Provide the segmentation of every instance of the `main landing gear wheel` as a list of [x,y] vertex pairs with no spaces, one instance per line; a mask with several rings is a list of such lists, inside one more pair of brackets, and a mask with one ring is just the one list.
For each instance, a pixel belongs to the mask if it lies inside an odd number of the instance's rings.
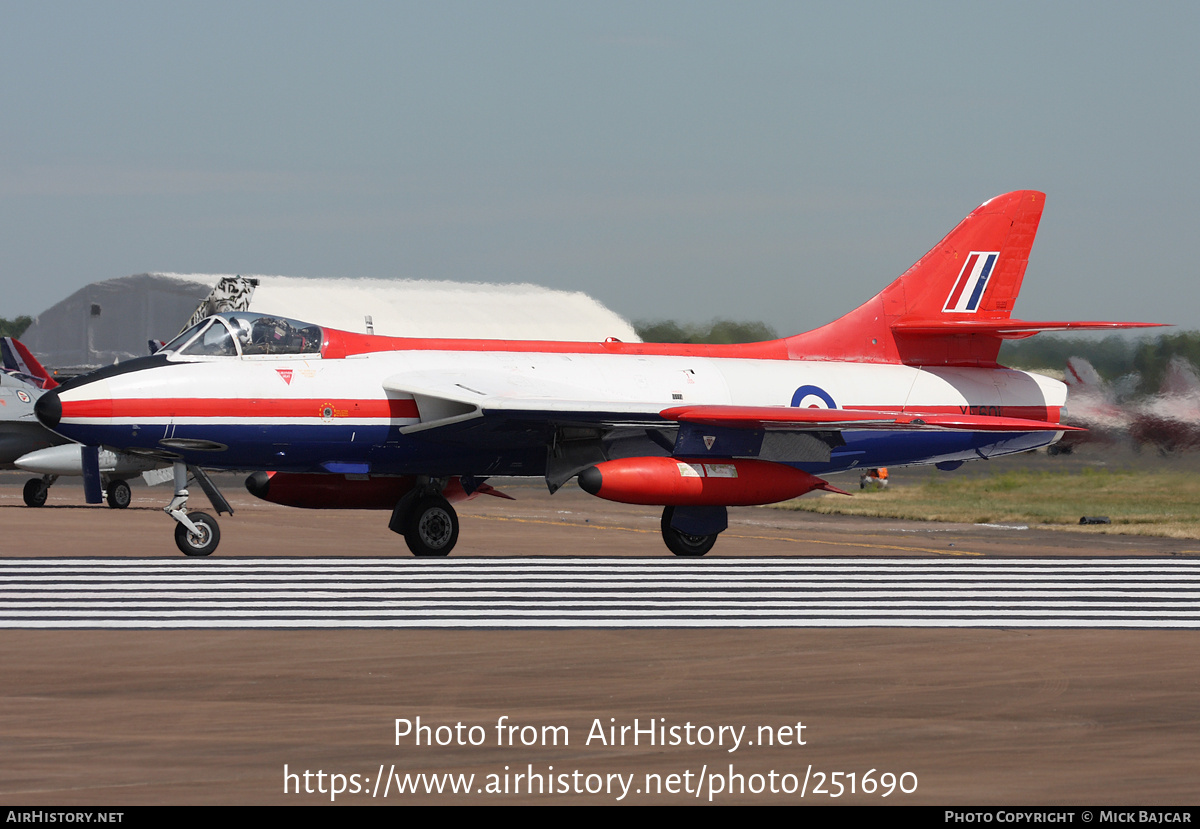
[[415,556],[447,556],[456,544],[459,531],[459,523],[454,509],[444,498],[435,495],[422,498],[415,502],[409,510],[404,537],[409,548]]
[[189,512],[186,517],[198,528],[199,533],[192,533],[184,524],[177,524],[175,531],[175,539],[178,547],[185,556],[196,557],[208,556],[217,548],[220,538],[220,533],[218,525],[215,519],[203,512]]
[[130,505],[132,496],[129,485],[124,480],[117,480],[109,483],[107,488],[106,497],[107,503],[110,508],[117,509],[125,509]]
[[677,556],[688,557],[697,557],[702,556],[709,552],[715,544],[717,539],[717,534],[707,535],[690,535],[672,527],[671,522],[674,511],[673,507],[668,506],[664,510],[661,521],[661,530],[664,541],[669,550]]
[[48,488],[42,480],[34,478],[27,481],[24,486],[23,491],[23,499],[26,505],[30,507],[41,507],[45,505],[48,495]]

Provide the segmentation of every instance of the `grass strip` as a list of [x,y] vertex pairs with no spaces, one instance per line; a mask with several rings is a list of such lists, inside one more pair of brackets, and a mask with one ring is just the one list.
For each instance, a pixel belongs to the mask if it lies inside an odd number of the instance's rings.
[[[1086,469],[1076,472],[1015,470],[985,476],[957,477],[950,473],[921,483],[893,485],[890,489],[856,492],[851,498],[829,494],[813,495],[776,505],[780,508],[822,513],[968,523],[1021,523],[1049,528],[1091,532],[1148,535],[1178,538],[1200,538],[1200,476],[1180,471],[1147,472],[1130,470]],[[1112,524],[1079,526],[1081,516],[1108,516]]]

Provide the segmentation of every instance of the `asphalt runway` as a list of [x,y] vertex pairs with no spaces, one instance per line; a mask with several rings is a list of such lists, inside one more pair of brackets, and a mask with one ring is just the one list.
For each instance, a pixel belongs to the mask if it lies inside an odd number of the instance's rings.
[[[899,803],[951,805],[1195,805],[1200,776],[1197,686],[1200,635],[1174,630],[880,629],[421,630],[7,630],[0,633],[0,803],[45,805],[407,803]],[[819,516],[765,509],[738,509],[710,558],[879,558],[947,561],[1023,557],[1172,559],[1200,554],[1199,542]],[[462,532],[454,557],[665,557],[655,510],[604,503],[569,486],[552,498],[536,485],[505,486],[519,501],[482,498],[461,506]],[[80,487],[60,482],[40,511],[21,506],[19,476],[0,476],[0,552],[6,560],[28,557],[158,557],[177,559],[163,489],[134,488],[134,506],[122,512],[83,506]],[[221,518],[222,544],[215,557],[408,557],[402,540],[386,530],[387,513],[299,511],[256,502],[230,477],[221,478],[238,514]],[[460,780],[409,775],[473,775],[466,792],[449,792]],[[399,787],[436,785],[446,791],[401,795]]]

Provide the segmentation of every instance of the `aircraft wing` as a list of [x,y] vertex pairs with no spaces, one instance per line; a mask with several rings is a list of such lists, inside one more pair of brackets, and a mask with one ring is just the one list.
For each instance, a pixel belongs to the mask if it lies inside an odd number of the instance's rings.
[[803,408],[783,406],[754,407],[726,405],[703,405],[660,408],[661,403],[651,401],[590,399],[586,390],[552,381],[530,381],[527,376],[509,377],[497,373],[449,374],[442,372],[412,372],[387,378],[383,384],[385,391],[413,396],[422,422],[401,429],[407,434],[469,421],[490,414],[517,420],[535,419],[623,425],[663,425],[663,420],[686,424],[778,431],[830,432],[848,430],[952,430],[999,432],[1082,431],[1077,427],[1031,419],[961,413]]
[[960,414],[908,412],[900,413],[883,411],[782,407],[716,406],[675,407],[664,410],[660,414],[666,419],[686,423],[734,428],[800,431],[883,430],[956,430],[1000,432],[1063,431],[1083,431],[1079,428],[1045,421],[998,416]]
[[462,423],[489,415],[505,416],[511,420],[524,420],[585,422],[594,425],[643,423],[662,425],[661,402],[646,401],[590,399],[594,391],[549,380],[532,380],[526,375],[495,372],[410,372],[386,378],[382,385],[386,392],[411,396],[415,401],[421,422],[401,429],[406,434]]

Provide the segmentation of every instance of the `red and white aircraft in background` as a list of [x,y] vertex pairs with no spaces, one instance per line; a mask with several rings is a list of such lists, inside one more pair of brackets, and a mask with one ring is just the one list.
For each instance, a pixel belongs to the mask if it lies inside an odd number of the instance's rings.
[[1048,454],[1070,454],[1079,446],[1087,444],[1116,444],[1129,439],[1132,417],[1129,407],[1118,402],[1114,389],[1102,378],[1089,361],[1081,357],[1072,357],[1067,360],[1064,381],[1068,390],[1068,416],[1065,422],[1081,429],[1066,434],[1062,440],[1048,448]]
[[1134,408],[1130,428],[1131,437],[1136,443],[1154,445],[1163,455],[1182,450],[1194,450],[1200,447],[1200,375],[1187,359],[1176,355],[1168,363],[1159,392]]
[[1044,193],[1022,190],[996,197],[977,208],[916,264],[875,297],[835,322],[805,334],[768,342],[721,346],[697,345],[404,339],[355,334],[259,314],[227,313],[205,319],[151,356],[99,370],[43,395],[36,408],[45,425],[79,443],[175,462],[176,496],[165,509],[176,521],[177,545],[187,555],[208,555],[220,539],[212,517],[186,510],[188,469],[210,488],[200,468],[254,470],[247,487],[264,500],[301,507],[391,509],[390,526],[417,555],[447,555],[457,540],[458,521],[450,502],[492,491],[483,481],[492,476],[542,476],[552,492],[576,475],[586,492],[618,502],[663,506],[663,540],[676,555],[704,555],[727,525],[726,506],[773,503],[819,489],[837,491],[818,475],[864,467],[935,464],[946,470],[966,462],[1051,445],[1062,433],[1066,389],[1055,380],[1002,367],[996,361],[1001,341],[1048,330],[1125,328],[1144,324],[1107,322],[1027,322],[1011,318],[1044,205]]

